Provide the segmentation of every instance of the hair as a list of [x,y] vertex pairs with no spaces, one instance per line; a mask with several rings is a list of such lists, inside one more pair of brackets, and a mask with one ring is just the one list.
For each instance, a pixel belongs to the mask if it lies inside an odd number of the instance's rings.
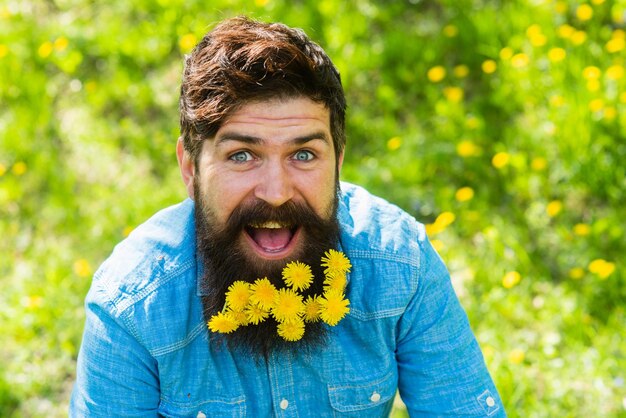
[[247,103],[264,100],[305,97],[322,104],[330,111],[330,128],[337,158],[345,147],[345,117],[346,103],[339,73],[323,49],[308,38],[302,30],[291,28],[283,24],[258,22],[245,17],[238,17],[224,20],[205,36],[185,59],[179,106],[181,135],[185,149],[196,162],[204,140],[213,138],[224,121],[236,110]]

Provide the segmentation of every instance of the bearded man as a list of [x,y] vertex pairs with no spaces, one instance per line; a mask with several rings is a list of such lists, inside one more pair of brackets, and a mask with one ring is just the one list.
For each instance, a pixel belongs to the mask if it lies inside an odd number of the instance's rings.
[[268,416],[388,416],[398,390],[411,416],[504,416],[504,410],[466,316],[455,295],[447,271],[425,235],[423,226],[398,208],[356,186],[338,182],[345,146],[344,122],[346,105],[339,74],[324,51],[301,31],[281,24],[265,24],[242,17],[226,20],[209,32],[186,59],[180,98],[181,135],[177,145],[178,162],[189,198],[176,206],[164,209],[130,234],[96,272],[86,303],[87,317],[70,408],[71,416],[263,417]]

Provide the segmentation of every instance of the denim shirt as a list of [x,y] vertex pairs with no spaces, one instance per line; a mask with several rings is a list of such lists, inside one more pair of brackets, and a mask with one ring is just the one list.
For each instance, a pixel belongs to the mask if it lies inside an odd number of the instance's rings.
[[195,252],[194,202],[190,199],[159,212],[129,235],[96,272],[86,300],[86,324],[77,366],[77,376],[70,404],[70,416],[135,417],[163,416],[168,417],[335,417],[387,417],[398,389],[411,417],[434,416],[506,416],[501,401],[488,372],[466,316],[454,292],[446,268],[429,243],[422,226],[405,212],[356,186],[343,183],[338,212],[341,228],[341,247],[353,265],[345,295],[350,299],[350,313],[336,326],[331,328],[328,344],[312,352],[273,353],[266,363],[227,349],[224,345],[212,344],[202,310],[199,280],[202,276]]

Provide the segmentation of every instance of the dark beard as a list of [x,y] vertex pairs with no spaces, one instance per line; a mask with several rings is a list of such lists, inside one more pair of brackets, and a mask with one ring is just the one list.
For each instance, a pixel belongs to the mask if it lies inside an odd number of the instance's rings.
[[[225,225],[218,224],[210,210],[202,201],[199,188],[195,185],[196,206],[195,210],[196,236],[198,260],[203,263],[205,269],[201,284],[203,292],[202,302],[205,322],[224,308],[226,290],[235,280],[243,280],[251,283],[258,278],[266,277],[278,288],[283,288],[282,270],[287,262],[297,260],[310,266],[315,278],[310,288],[300,293],[305,297],[312,294],[322,294],[324,277],[323,269],[320,265],[323,254],[330,249],[335,249],[339,240],[339,227],[336,214],[338,199],[338,193],[334,199],[330,217],[325,219],[316,214],[309,206],[289,201],[279,207],[274,207],[261,200],[235,208]],[[322,322],[305,323],[305,333],[301,340],[294,342],[286,341],[277,334],[277,322],[270,316],[265,321],[255,325],[242,326],[232,333],[226,334],[211,333],[211,343],[218,344],[225,341],[230,349],[242,350],[258,359],[262,357],[267,359],[272,352],[286,350],[308,351],[325,344],[328,330]],[[241,247],[241,235],[248,224],[275,221],[301,226],[301,242],[305,244],[289,259],[275,261],[251,260]]]

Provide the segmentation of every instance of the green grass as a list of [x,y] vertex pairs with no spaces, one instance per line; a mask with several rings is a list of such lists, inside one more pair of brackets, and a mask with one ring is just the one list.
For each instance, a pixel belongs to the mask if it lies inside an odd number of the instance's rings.
[[0,218],[0,331],[0,417],[65,416],[84,319],[82,302],[94,270],[126,233],[159,209],[183,198],[174,151],[178,130],[177,99],[183,55],[217,20],[240,13],[301,27],[327,50],[341,71],[349,101],[347,155],[342,175],[397,204],[428,225],[429,234],[448,266],[510,417],[626,417],[626,341],[623,329],[626,319],[625,232],[626,146],[625,2],[621,0],[403,1],[233,1],[131,0],[95,4],[81,0],[1,2],[0,7]]

